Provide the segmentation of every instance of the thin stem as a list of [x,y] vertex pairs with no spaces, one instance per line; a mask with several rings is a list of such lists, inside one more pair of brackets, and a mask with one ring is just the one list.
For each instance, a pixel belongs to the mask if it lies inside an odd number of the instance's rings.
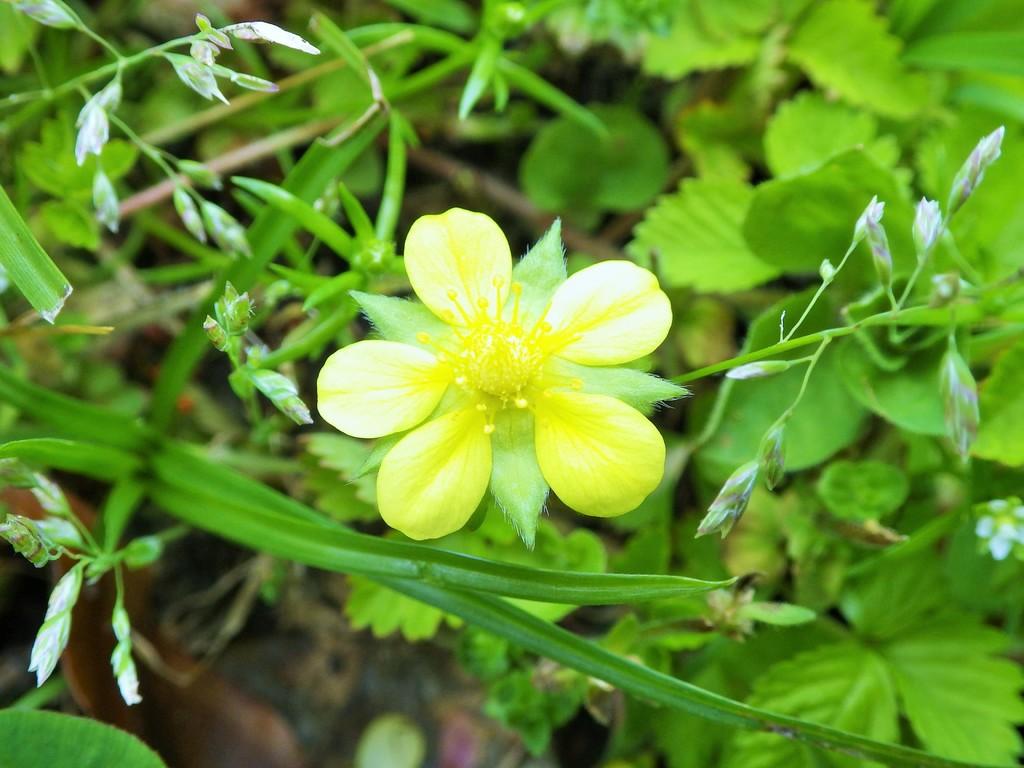
[[808,358],[804,358],[809,362],[796,398],[782,415],[781,419],[787,419],[795,410],[801,401],[806,391],[811,376],[821,357],[825,350],[831,342],[833,336],[829,335],[825,335],[822,339],[816,351]]
[[811,311],[824,292],[843,268],[860,241],[855,239],[850,245],[831,277],[827,280],[823,280],[816,292],[796,323],[785,336],[781,341],[787,341],[793,337],[796,332],[809,315]]

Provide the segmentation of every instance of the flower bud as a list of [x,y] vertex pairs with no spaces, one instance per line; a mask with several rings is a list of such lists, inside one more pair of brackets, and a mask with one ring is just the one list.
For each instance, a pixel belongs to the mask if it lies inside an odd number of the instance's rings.
[[122,698],[128,706],[138,704],[142,700],[138,693],[138,679],[136,667],[132,658],[132,649],[130,621],[127,613],[121,604],[117,604],[112,615],[112,628],[118,641],[111,656],[111,664]]
[[191,44],[189,52],[191,57],[201,64],[212,67],[215,63],[216,57],[220,54],[220,49],[211,42],[203,40],[196,40]]
[[784,445],[786,418],[784,417],[776,421],[763,437],[760,444],[758,455],[758,464],[760,473],[764,475],[765,483],[768,489],[772,490],[782,482],[785,473],[784,456]]
[[206,37],[206,38],[219,47],[225,49],[232,49],[231,40],[229,36],[220,30],[216,29],[205,15],[197,13],[195,19],[197,27]]
[[282,412],[298,424],[309,424],[313,422],[308,408],[298,395],[297,387],[290,379],[275,371],[255,369],[248,369],[249,377],[253,384],[263,394]]
[[61,3],[50,0],[15,0],[14,5],[15,9],[27,15],[37,22],[46,26],[63,29],[74,28],[78,26],[78,22]]
[[179,172],[186,176],[196,185],[218,189],[222,187],[221,179],[217,173],[212,170],[205,164],[191,160],[184,159],[177,162],[177,168]]
[[937,202],[922,198],[916,206],[913,228],[913,234],[918,260],[923,261],[931,251],[942,229],[942,218],[941,211]]
[[1001,155],[1001,145],[1005,130],[1003,125],[980,140],[958,172],[952,184],[949,201],[947,209],[950,216],[962,206],[982,181],[986,170]]
[[858,220],[855,229],[855,239],[858,241],[866,238],[870,248],[876,271],[883,286],[887,288],[891,288],[892,278],[892,259],[885,230],[881,222],[884,212],[884,202],[877,201],[877,197],[873,197],[864,212]]
[[786,371],[793,366],[793,362],[789,361],[773,360],[765,360],[746,364],[737,367],[730,370],[726,373],[726,378],[737,380],[742,380],[766,377]]
[[174,189],[173,198],[175,208],[187,230],[199,241],[203,243],[207,242],[207,235],[198,209],[189,193],[184,187],[179,186]]
[[961,286],[961,280],[958,273],[945,273],[932,276],[931,280],[932,288],[929,301],[929,306],[934,308],[944,306],[955,300],[959,294]]
[[980,419],[979,412],[977,386],[969,367],[957,350],[955,345],[951,344],[942,361],[940,375],[940,384],[943,397],[947,432],[961,458],[966,461],[973,443],[976,438]]
[[751,461],[741,466],[730,476],[709,508],[708,512],[698,527],[697,538],[718,531],[723,539],[742,515],[746,508],[755,485],[759,473],[757,461]]
[[0,521],[0,539],[6,540],[16,552],[22,556],[37,568],[41,568],[51,561],[60,557],[60,550],[45,535],[34,521],[17,515],[11,515]]
[[45,617],[31,650],[29,671],[35,671],[37,676],[37,685],[42,685],[52,673],[69,639],[71,627],[71,614],[79,595],[83,577],[83,563],[81,562],[70,569],[60,580],[51,593]]
[[58,485],[40,473],[34,473],[34,485],[31,489],[31,492],[41,507],[47,514],[62,518],[69,518],[71,514],[70,507],[66,498]]
[[318,55],[320,50],[301,37],[285,30],[273,24],[261,21],[255,21],[236,24],[225,27],[222,31],[238,39],[254,42],[264,42],[280,45],[314,55]]
[[828,258],[824,259],[819,267],[819,274],[823,283],[827,284],[831,283],[835,276],[837,271],[835,267]]
[[260,92],[273,93],[279,90],[278,84],[252,75],[232,71],[230,78],[231,82],[236,84],[243,88]]
[[247,292],[239,294],[231,282],[226,282],[223,296],[215,304],[215,312],[218,322],[228,336],[241,336],[247,331],[249,319],[253,312],[253,303]]
[[221,249],[230,253],[239,253],[247,257],[251,257],[252,253],[245,234],[245,230],[235,218],[222,208],[208,201],[203,201],[201,207],[203,221],[207,230]]
[[227,100],[220,91],[212,68],[188,56],[178,54],[164,53],[164,57],[171,63],[179,79],[190,88],[204,98],[211,100],[215,98],[227,104]]
[[76,138],[75,151],[76,162],[79,166],[83,165],[89,154],[100,155],[109,138],[109,122],[107,114],[104,108],[98,105],[93,96],[85,105],[79,114],[76,123],[79,130]]
[[116,233],[119,227],[119,208],[117,195],[112,183],[104,172],[98,168],[93,178],[93,203],[98,221],[110,231]]
[[207,315],[203,324],[203,328],[210,340],[218,351],[225,351],[228,345],[229,340],[228,335],[222,326],[212,317]]

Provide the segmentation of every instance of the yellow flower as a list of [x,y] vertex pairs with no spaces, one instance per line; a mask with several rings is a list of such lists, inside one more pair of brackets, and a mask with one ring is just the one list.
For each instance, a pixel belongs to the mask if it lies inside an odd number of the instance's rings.
[[454,209],[416,220],[407,237],[404,256],[410,283],[428,311],[410,301],[365,295],[355,295],[383,335],[397,340],[364,340],[337,351],[326,362],[318,378],[318,408],[324,419],[343,432],[362,439],[401,434],[380,463],[377,485],[380,513],[387,523],[415,540],[439,537],[458,530],[472,517],[489,488],[529,543],[549,486],[571,508],[590,516],[615,516],[634,509],[661,481],[666,447],[658,430],[625,398],[646,404],[678,395],[683,390],[659,379],[617,366],[651,353],[665,338],[671,323],[671,306],[652,273],[627,261],[606,261],[586,268],[566,279],[557,227],[513,269],[509,245],[497,224],[484,214]]

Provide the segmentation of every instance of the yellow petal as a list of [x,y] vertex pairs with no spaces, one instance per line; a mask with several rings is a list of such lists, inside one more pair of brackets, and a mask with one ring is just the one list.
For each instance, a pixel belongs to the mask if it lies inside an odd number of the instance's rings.
[[664,340],[671,324],[671,307],[667,296],[660,289],[654,273],[626,261],[606,261],[586,268],[574,274],[556,290],[546,317],[558,339],[562,339],[555,351],[559,355],[575,362],[588,365],[614,365],[628,362],[651,352]]
[[611,396],[552,391],[537,400],[535,436],[538,461],[545,479],[565,504],[583,514],[602,517],[616,516],[636,508],[659,484],[664,470],[665,446],[658,429],[637,411]]
[[439,362],[434,354],[410,345],[391,341],[369,340],[355,343],[336,352],[328,358],[319,375],[317,383],[319,412],[328,423],[345,433],[360,438],[379,437],[412,428],[423,421],[436,407],[451,380],[450,368]]
[[385,522],[411,538],[419,540],[443,536],[462,528],[473,514],[487,489],[492,465],[490,436],[484,432],[485,418],[481,412],[471,407],[440,416],[403,437],[384,458],[378,475],[377,490],[379,508]]
[[405,242],[404,259],[410,281],[416,293],[426,306],[444,320],[455,325],[467,325],[466,315],[474,317],[481,312],[481,302],[486,302],[487,312],[492,318],[496,312],[495,305],[502,306],[509,293],[512,266],[510,248],[502,231],[492,219],[484,214],[453,208],[442,214],[423,216],[412,225]]

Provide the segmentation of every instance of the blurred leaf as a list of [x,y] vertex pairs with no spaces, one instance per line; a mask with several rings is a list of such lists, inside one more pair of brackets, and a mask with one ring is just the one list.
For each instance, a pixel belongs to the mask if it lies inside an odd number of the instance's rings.
[[390,714],[377,717],[371,722],[360,738],[356,751],[355,768],[378,768],[385,766],[392,768],[421,768],[427,753],[427,743],[422,731],[411,719],[399,714]]
[[408,14],[422,23],[445,28],[460,33],[469,33],[475,29],[477,22],[476,14],[472,7],[461,0],[385,0],[388,4],[401,11]]
[[669,286],[688,286],[704,292],[720,291],[725,292],[744,290],[768,281],[779,273],[777,269],[757,258],[746,245],[741,228],[753,196],[752,188],[740,182],[685,180],[675,194],[664,196],[646,212],[644,220],[635,228],[635,238],[629,246],[630,252],[652,255],[663,283]]
[[166,768],[165,764],[150,748],[130,734],[94,720],[47,711],[22,711],[9,709],[0,712],[0,744],[2,744],[4,768],[100,768]]
[[648,43],[643,65],[646,73],[676,79],[695,71],[719,69],[751,63],[757,56],[760,46],[760,34],[772,20],[775,12],[775,3],[768,0],[691,0],[682,2],[669,32],[663,35],[652,35]]
[[661,190],[667,177],[668,152],[660,133],[644,116],[629,107],[617,105],[595,105],[591,110],[607,127],[609,134],[606,138],[579,129],[577,121],[563,117],[550,122],[537,134],[524,155],[520,167],[520,181],[528,196],[539,206],[550,211],[582,211],[597,210],[628,211],[643,207]]
[[[774,665],[754,682],[754,690],[748,701],[752,705],[865,735],[880,741],[895,741],[899,734],[894,683],[885,663],[875,651],[853,642],[821,646]],[[724,768],[818,768],[823,765],[855,767],[866,764],[854,758],[831,755],[826,759],[796,740],[773,734],[740,732],[735,736],[732,749],[724,763]]]
[[857,338],[842,342],[839,351],[840,363],[849,392],[862,404],[894,425],[917,434],[946,435],[941,393],[938,384],[940,362],[944,353],[944,346],[934,346],[910,356],[905,365],[895,370],[886,370],[876,364]]
[[[852,239],[855,223],[873,196],[885,203],[885,224],[897,273],[906,269],[912,262],[914,252],[910,237],[913,212],[894,176],[862,150],[850,150],[839,155],[809,174],[766,182],[757,187],[742,230],[753,253],[764,262],[787,272],[816,272],[823,259],[837,260],[845,253]],[[852,256],[849,271],[867,274],[869,261],[863,249],[864,258],[857,252]]]
[[981,417],[978,438],[972,449],[974,455],[1011,466],[1024,466],[1024,399],[1020,396],[1024,388],[1024,343],[1019,342],[998,358],[990,374],[980,385],[980,399]]
[[897,510],[905,501],[909,492],[909,483],[903,472],[890,464],[879,461],[855,461],[842,460],[831,463],[822,474],[817,485],[817,492],[831,513],[837,517],[848,520],[877,520]]
[[100,235],[99,226],[91,211],[86,208],[84,204],[74,200],[50,200],[43,204],[40,210],[40,216],[50,234],[58,241],[72,246],[93,250],[98,247]]
[[967,71],[976,70],[1024,76],[1024,31],[975,32],[971,33],[961,32],[919,39],[907,49],[902,58],[904,62],[918,67],[942,70]]
[[814,611],[802,606],[779,602],[753,602],[739,607],[738,614],[740,618],[777,626],[790,626],[803,624],[813,621],[817,615]]
[[839,603],[842,613],[861,635],[873,640],[888,640],[920,624],[947,602],[942,573],[938,562],[927,551],[912,557],[906,557],[899,561],[885,561],[846,588]]
[[17,72],[27,51],[37,36],[39,27],[23,18],[19,18],[19,14],[10,3],[0,4],[0,70],[9,75]]
[[849,149],[863,148],[882,166],[891,166],[897,158],[898,148],[894,144],[882,141],[874,142],[878,129],[877,121],[871,114],[851,108],[837,101],[828,101],[816,91],[803,91],[794,98],[780,105],[765,129],[764,140],[766,160],[775,177],[785,177],[805,174],[813,171],[834,157]]
[[[1024,744],[1014,725],[1024,722],[1024,702],[1021,698],[1024,674],[1019,664],[994,656],[1006,650],[1008,638],[997,630],[982,626],[972,617],[952,613],[918,626],[897,637],[881,651],[891,665],[903,707],[915,733],[929,750],[939,755],[978,764],[1012,764],[1020,755]],[[890,609],[896,609],[897,603],[890,603]]]
[[[90,155],[81,167],[77,165],[74,155],[74,135],[70,127],[62,121],[54,119],[43,123],[39,142],[24,142],[18,155],[20,168],[38,188],[58,198],[81,194],[85,200],[90,196],[97,163],[97,157]],[[127,173],[134,164],[138,151],[134,145],[126,141],[114,139],[106,143],[99,159],[104,172],[111,181],[116,181]]]
[[887,31],[885,19],[875,15],[873,4],[856,0],[829,0],[816,4],[790,40],[789,57],[807,72],[812,81],[821,88],[834,91],[851,103],[869,108],[885,116],[900,119],[908,118],[924,107],[928,99],[928,83],[921,75],[909,73],[900,61],[901,41]]
[[567,722],[576,712],[585,690],[585,678],[574,675],[563,681],[553,681],[541,686],[536,685],[530,672],[525,670],[517,670],[490,684],[484,709],[486,713],[518,732],[529,752],[534,755],[539,755],[547,748],[554,728]]
[[375,477],[359,476],[360,471],[367,459],[370,449],[366,442],[340,434],[320,433],[310,436],[306,445],[307,454],[316,462],[315,467],[304,474],[304,485],[315,494],[314,506],[334,518],[343,521],[368,521],[377,519]]

